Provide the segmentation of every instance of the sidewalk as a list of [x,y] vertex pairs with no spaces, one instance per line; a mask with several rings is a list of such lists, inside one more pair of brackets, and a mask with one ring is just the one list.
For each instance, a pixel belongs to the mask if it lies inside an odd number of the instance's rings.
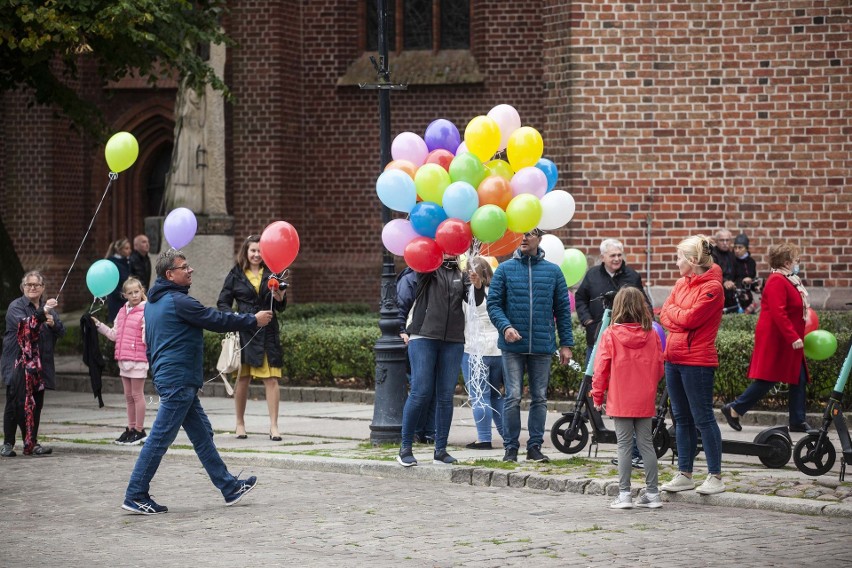
[[[557,412],[548,412],[544,452],[551,457],[551,464],[524,463],[522,451],[520,464],[503,464],[501,442],[495,431],[493,450],[466,450],[464,445],[476,439],[476,430],[469,407],[455,408],[449,443],[450,452],[461,462],[456,467],[431,465],[431,446],[415,446],[414,452],[421,465],[405,469],[394,462],[398,447],[372,447],[369,441],[373,410],[370,392],[352,391],[349,396],[354,401],[316,401],[317,395],[345,398],[334,389],[283,389],[279,425],[284,441],[275,443],[268,439],[268,415],[262,391],[253,391],[246,414],[248,439],[238,440],[233,434],[234,421],[233,400],[218,394],[224,391],[221,381],[207,386],[201,400],[216,432],[216,444],[233,470],[255,466],[334,472],[379,477],[414,478],[481,486],[524,488],[561,493],[580,493],[590,495],[614,495],[618,493],[617,468],[609,463],[616,454],[616,445],[602,444],[588,456],[588,448],[573,456],[559,453],[550,443],[549,428],[561,415]],[[751,456],[724,455],[723,470],[728,492],[705,497],[692,492],[662,495],[665,501],[697,503],[813,515],[852,518],[852,482],[838,482],[840,455],[832,472],[815,479],[798,472],[792,460],[782,469],[768,469]],[[111,443],[124,429],[126,414],[123,395],[104,394],[105,408],[99,408],[89,389],[88,376],[80,375],[73,358],[57,358],[59,390],[47,393],[39,440],[55,448],[53,459],[60,459],[63,453],[136,455],[140,448],[120,446]],[[168,455],[173,459],[196,460],[183,430]],[[721,424],[723,438],[751,441],[764,427],[746,426],[738,433]],[[661,481],[668,480],[675,471],[671,450],[659,460]],[[156,414],[157,396],[149,397],[148,429]],[[696,476],[701,479],[706,466],[701,453],[696,461]],[[645,486],[642,472],[634,469],[634,490]],[[523,430],[521,437],[522,450],[527,436]],[[802,434],[793,434],[794,444]]]

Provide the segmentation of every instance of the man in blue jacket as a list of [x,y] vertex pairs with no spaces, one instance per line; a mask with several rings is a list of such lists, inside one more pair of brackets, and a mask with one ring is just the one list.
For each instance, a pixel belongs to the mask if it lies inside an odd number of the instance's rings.
[[535,229],[524,234],[521,244],[511,259],[499,265],[493,276],[487,302],[489,317],[499,332],[498,345],[502,352],[506,393],[503,421],[505,455],[503,461],[517,461],[521,423],[520,408],[524,372],[527,371],[531,401],[528,420],[529,439],[527,443],[527,460],[539,462],[550,461],[541,451],[547,410],[546,406],[552,356],[556,350],[555,326],[559,335],[559,356],[561,364],[566,364],[572,359],[573,335],[567,285],[559,266],[544,260],[544,252],[539,247],[543,231]]
[[145,336],[154,385],[161,399],[157,416],[132,472],[122,508],[135,513],[149,515],[167,512],[167,507],[157,504],[148,493],[151,481],[159,466],[162,458],[182,425],[193,446],[194,450],[215,486],[221,491],[227,505],[234,505],[257,484],[255,475],[243,480],[229,473],[213,442],[213,429],[196,394],[203,385],[203,329],[219,332],[249,330],[256,324],[260,327],[267,326],[273,317],[271,310],[261,311],[256,314],[238,314],[205,307],[188,294],[193,271],[182,252],[172,249],[159,256],[156,265],[157,279],[149,292],[145,312]]

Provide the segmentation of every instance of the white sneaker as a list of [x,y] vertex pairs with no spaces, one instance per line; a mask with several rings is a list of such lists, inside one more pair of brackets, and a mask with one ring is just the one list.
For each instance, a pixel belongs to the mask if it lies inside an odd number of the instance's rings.
[[703,495],[711,495],[724,492],[726,489],[724,482],[719,478],[714,475],[708,475],[706,479],[701,486],[696,489],[696,492]]
[[652,494],[645,492],[639,499],[636,504],[637,507],[646,508],[662,508],[662,502],[659,493],[654,493]]
[[627,494],[623,496],[620,494],[609,506],[609,508],[614,509],[629,509],[633,508],[633,503],[630,494]]
[[669,482],[661,486],[661,490],[668,492],[677,492],[695,489],[695,481],[689,477],[680,472],[678,472],[676,476]]

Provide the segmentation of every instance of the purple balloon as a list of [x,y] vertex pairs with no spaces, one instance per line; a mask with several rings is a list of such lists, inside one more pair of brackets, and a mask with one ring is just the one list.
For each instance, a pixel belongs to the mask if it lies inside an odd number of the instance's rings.
[[403,256],[405,248],[413,239],[419,236],[413,228],[410,221],[403,219],[394,219],[385,225],[382,232],[382,241],[386,249],[393,254],[399,256]]
[[187,208],[181,207],[173,210],[169,213],[164,222],[163,229],[164,235],[170,246],[176,249],[180,249],[190,243],[196,234],[197,226],[197,221],[193,212]]
[[427,147],[430,152],[436,149],[445,149],[454,154],[461,142],[461,136],[456,126],[451,122],[445,119],[437,119],[428,126],[425,133],[425,140]]
[[663,351],[665,351],[666,343],[666,334],[664,328],[657,322],[653,322],[652,326],[656,331],[661,341]]
[[420,136],[412,132],[403,132],[396,136],[392,143],[391,152],[393,160],[405,160],[409,161],[418,167],[424,164],[429,152],[427,145]]
[[512,192],[515,197],[524,193],[532,194],[540,199],[547,193],[547,188],[548,182],[545,173],[536,167],[525,167],[515,173],[510,182]]

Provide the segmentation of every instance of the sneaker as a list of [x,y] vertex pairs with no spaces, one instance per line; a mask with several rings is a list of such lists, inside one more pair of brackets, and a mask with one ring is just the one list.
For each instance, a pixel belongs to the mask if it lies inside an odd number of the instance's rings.
[[471,443],[470,443],[465,446],[467,449],[478,450],[488,450],[493,449],[492,442],[484,442],[476,441]]
[[13,445],[9,444],[3,444],[2,448],[0,448],[0,456],[5,457],[14,457],[17,455],[13,448]]
[[417,461],[413,454],[411,448],[401,448],[397,457],[396,458],[397,462],[404,467],[411,467],[417,465]]
[[506,448],[502,462],[518,462],[518,448]]
[[131,435],[132,431],[128,426],[123,433],[116,439],[115,439],[113,443],[119,445],[124,445],[127,440]]
[[802,423],[800,424],[792,424],[788,427],[790,432],[802,433],[807,432],[811,429],[808,423]]
[[143,444],[147,438],[147,434],[143,428],[141,431],[131,430],[131,434],[125,442],[124,445],[134,446]]
[[726,489],[724,482],[719,478],[714,475],[708,475],[706,479],[702,485],[696,489],[696,492],[703,495],[711,495],[724,492]]
[[659,493],[653,493],[653,494],[645,492],[639,499],[636,504],[637,507],[646,508],[662,508],[662,503],[661,498]]
[[433,464],[442,464],[451,465],[457,462],[457,459],[453,457],[444,450],[434,453]]
[[126,499],[122,505],[122,509],[138,514],[147,515],[154,515],[168,512],[168,508],[158,504],[149,496],[145,498],[136,500]]
[[739,417],[734,417],[731,411],[731,404],[726,404],[721,408],[721,412],[725,418],[728,424],[733,430],[737,431],[741,431],[742,427],[739,420]]
[[695,489],[695,481],[689,477],[680,472],[679,471],[672,480],[661,487],[662,490],[668,492],[677,492]]
[[629,509],[633,508],[633,502],[631,497],[629,493],[623,495],[621,494],[612,502],[610,503],[609,508],[614,509]]
[[238,487],[233,493],[225,497],[226,506],[235,505],[248,493],[257,485],[257,480],[256,476],[252,476],[244,480],[238,480]]
[[534,446],[529,448],[528,448],[526,456],[527,461],[530,461],[542,463],[546,463],[550,461],[548,457],[541,452],[539,446]]
[[642,458],[640,457],[634,457],[631,461],[632,467],[636,469],[644,469],[644,462]]

